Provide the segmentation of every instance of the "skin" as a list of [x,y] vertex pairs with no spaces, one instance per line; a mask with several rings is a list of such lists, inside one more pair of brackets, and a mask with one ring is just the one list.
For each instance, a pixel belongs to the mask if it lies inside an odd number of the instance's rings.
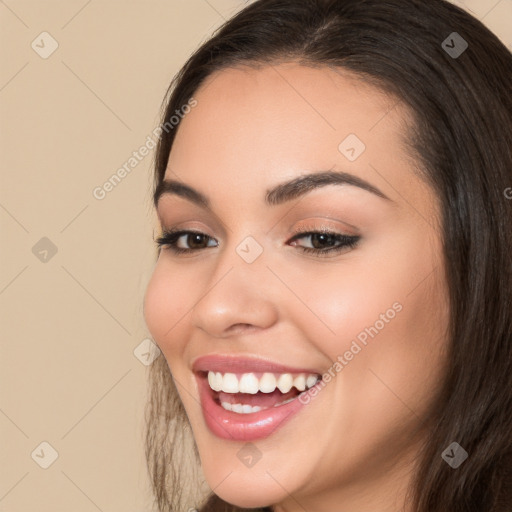
[[[170,156],[166,177],[181,180],[209,197],[212,209],[207,210],[174,195],[163,195],[156,210],[162,227],[199,230],[215,240],[191,255],[174,255],[169,248],[162,249],[146,292],[144,309],[147,326],[169,364],[193,430],[207,483],[222,499],[242,507],[274,506],[276,511],[396,512],[410,509],[404,498],[435,394],[444,374],[448,302],[439,229],[439,204],[433,191],[421,178],[402,143],[410,116],[397,100],[344,71],[282,63],[257,69],[240,68],[223,70],[211,76],[194,95],[199,104],[182,120]],[[217,438],[206,427],[191,366],[197,356],[211,353],[256,355],[294,367],[309,367],[325,373],[349,348],[357,336],[397,302],[403,307],[296,416],[270,436],[253,442],[263,457],[249,469],[236,456],[244,443]],[[382,191],[388,200],[351,185],[328,185],[276,207],[264,204],[265,190],[291,178],[332,168],[360,176]],[[323,226],[337,232],[362,236],[357,246],[326,257],[301,253],[299,246],[311,247],[311,236],[291,242],[293,228],[319,229]],[[337,148],[349,133],[357,134],[367,149],[352,163]],[[234,250],[249,235],[263,247],[263,253],[249,265]],[[181,247],[187,247],[187,237],[181,237]]]

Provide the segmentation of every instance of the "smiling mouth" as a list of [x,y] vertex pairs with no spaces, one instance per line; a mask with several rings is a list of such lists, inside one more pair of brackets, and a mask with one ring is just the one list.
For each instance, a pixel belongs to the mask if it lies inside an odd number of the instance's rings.
[[[304,409],[310,398],[301,396],[311,393],[317,394],[322,382],[322,374],[315,368],[284,365],[261,356],[255,355],[210,354],[196,358],[191,368],[196,378],[204,421],[211,433],[220,438],[231,441],[252,441],[265,438],[276,433]],[[301,413],[307,417],[308,413]]]
[[316,385],[321,378],[319,374],[307,373],[279,373],[263,372],[237,373],[208,371],[202,372],[203,378],[207,378],[208,384],[211,391],[213,400],[224,409],[239,414],[250,414],[282,406],[296,399],[304,392]]

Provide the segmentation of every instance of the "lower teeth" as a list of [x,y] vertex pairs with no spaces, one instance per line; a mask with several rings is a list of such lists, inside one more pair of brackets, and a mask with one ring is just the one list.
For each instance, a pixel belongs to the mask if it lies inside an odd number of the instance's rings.
[[226,410],[241,414],[247,414],[256,412],[274,407],[278,407],[288,403],[295,399],[297,397],[292,397],[282,402],[278,403],[271,407],[267,407],[253,406],[246,404],[242,404],[238,403],[234,404],[231,404],[227,402],[220,402],[220,405]]

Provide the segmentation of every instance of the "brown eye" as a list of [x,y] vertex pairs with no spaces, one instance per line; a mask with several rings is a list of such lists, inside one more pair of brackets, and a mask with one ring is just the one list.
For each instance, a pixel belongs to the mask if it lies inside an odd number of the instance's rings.
[[165,231],[156,241],[157,246],[160,248],[168,247],[172,251],[176,253],[184,253],[198,251],[208,247],[208,241],[215,241],[210,237],[202,232],[180,230],[176,231]]
[[182,238],[188,243],[188,247],[180,247],[178,241],[177,247],[181,249],[200,249],[205,247],[201,246],[206,242],[209,237],[203,233],[190,232],[190,233],[182,235],[178,240]]
[[[350,249],[355,247],[360,240],[360,236],[347,235],[339,233],[327,231],[310,231],[308,232],[296,233],[294,237],[292,238],[293,246],[298,246],[301,251],[308,253],[313,253],[321,256],[327,253],[340,252],[345,249]],[[310,242],[305,246],[299,245],[294,241],[309,238]]]
[[330,234],[322,233],[312,233],[311,236],[311,245],[316,249],[323,249],[327,247],[330,247],[335,244],[336,240],[335,236]]

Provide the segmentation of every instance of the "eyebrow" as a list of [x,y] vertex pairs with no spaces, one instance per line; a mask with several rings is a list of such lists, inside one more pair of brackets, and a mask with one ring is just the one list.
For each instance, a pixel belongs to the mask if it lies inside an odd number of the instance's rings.
[[[376,187],[360,177],[344,172],[330,170],[303,175],[284,183],[279,184],[271,189],[267,190],[265,197],[265,203],[270,206],[276,206],[304,195],[312,191],[325,186],[334,185],[348,185],[357,187],[388,201],[394,202]],[[203,208],[210,209],[210,201],[208,197],[192,187],[180,181],[164,179],[157,187],[153,196],[154,205],[158,206],[159,199],[164,195],[168,194],[178,196],[188,200]]]

